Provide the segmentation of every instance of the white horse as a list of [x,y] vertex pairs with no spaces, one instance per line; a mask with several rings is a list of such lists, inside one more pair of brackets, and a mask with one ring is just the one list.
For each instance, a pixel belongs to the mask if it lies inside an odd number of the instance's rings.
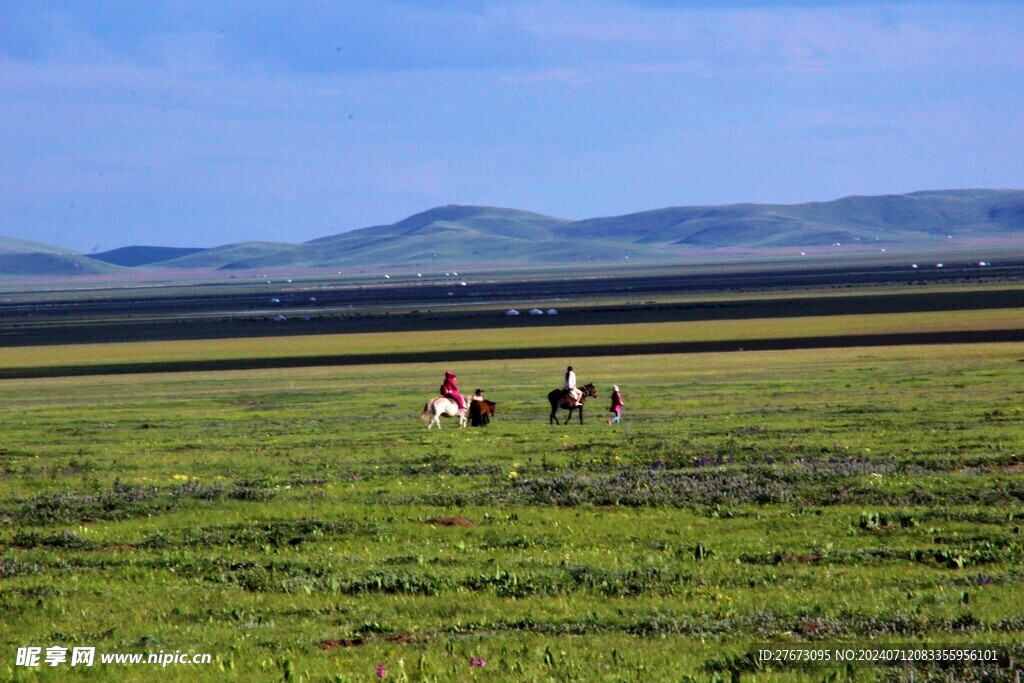
[[428,422],[427,427],[429,429],[436,425],[439,429],[441,428],[440,419],[443,416],[454,417],[459,417],[459,427],[467,427],[467,416],[465,411],[459,412],[457,403],[453,400],[446,397],[437,397],[426,403],[424,409],[421,419]]

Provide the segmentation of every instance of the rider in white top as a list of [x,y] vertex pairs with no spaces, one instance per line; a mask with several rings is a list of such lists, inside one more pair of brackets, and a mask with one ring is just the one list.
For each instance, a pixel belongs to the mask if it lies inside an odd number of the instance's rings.
[[567,370],[565,374],[565,379],[563,388],[567,391],[577,404],[582,396],[582,391],[577,388],[576,383],[576,376],[573,370],[572,366],[568,366]]

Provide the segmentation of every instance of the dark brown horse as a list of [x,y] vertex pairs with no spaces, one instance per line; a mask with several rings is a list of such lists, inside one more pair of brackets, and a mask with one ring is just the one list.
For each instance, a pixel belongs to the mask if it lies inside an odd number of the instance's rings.
[[581,387],[577,387],[582,391],[582,396],[577,403],[570,404],[569,392],[564,389],[557,389],[552,391],[548,394],[548,398],[551,408],[549,423],[559,424],[557,416],[557,412],[559,408],[563,408],[569,411],[564,424],[568,424],[574,410],[578,410],[580,424],[583,424],[583,407],[585,400],[589,397],[597,397],[598,393],[592,382]]
[[489,400],[478,400],[471,401],[469,411],[472,426],[486,426],[489,422],[491,417],[495,415],[496,403]]

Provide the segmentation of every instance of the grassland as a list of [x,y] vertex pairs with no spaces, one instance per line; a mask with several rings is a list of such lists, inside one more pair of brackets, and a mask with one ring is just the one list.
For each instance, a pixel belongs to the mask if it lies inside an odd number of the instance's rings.
[[[548,426],[545,396],[571,358],[507,359],[447,366],[413,363],[265,370],[5,380],[0,412],[0,675],[17,680],[230,680],[367,681],[383,666],[387,680],[781,681],[792,680],[1013,680],[1014,672],[966,664],[949,668],[760,668],[746,654],[759,643],[1005,643],[1019,670],[1024,629],[1024,536],[1024,344],[974,344],[594,358],[575,363],[581,379],[602,391],[583,425]],[[342,340],[327,337],[2,350],[4,366],[204,359],[322,352]],[[456,370],[465,389],[483,387],[498,404],[498,418],[485,429],[426,431],[417,416],[447,368]],[[211,653],[211,665],[17,667],[18,646],[95,646],[100,653]],[[452,337],[442,334],[346,335],[344,348],[389,353],[459,344],[560,345],[573,327],[514,336],[504,329]],[[985,313],[790,321],[802,330],[962,326],[991,324]],[[707,325],[603,328],[601,338],[707,335]],[[713,335],[787,334],[781,322],[722,322]],[[620,384],[627,404],[621,427],[607,426],[604,413],[610,384]]]

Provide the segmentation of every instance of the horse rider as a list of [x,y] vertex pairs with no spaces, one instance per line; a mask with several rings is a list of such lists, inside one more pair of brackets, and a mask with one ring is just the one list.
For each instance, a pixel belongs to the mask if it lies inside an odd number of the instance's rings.
[[444,381],[440,388],[440,395],[451,399],[455,401],[458,407],[459,413],[464,413],[466,409],[465,401],[458,389],[456,374],[446,370]]
[[576,376],[572,366],[568,366],[565,374],[563,390],[567,392],[572,404],[578,404],[584,393],[576,387]]

